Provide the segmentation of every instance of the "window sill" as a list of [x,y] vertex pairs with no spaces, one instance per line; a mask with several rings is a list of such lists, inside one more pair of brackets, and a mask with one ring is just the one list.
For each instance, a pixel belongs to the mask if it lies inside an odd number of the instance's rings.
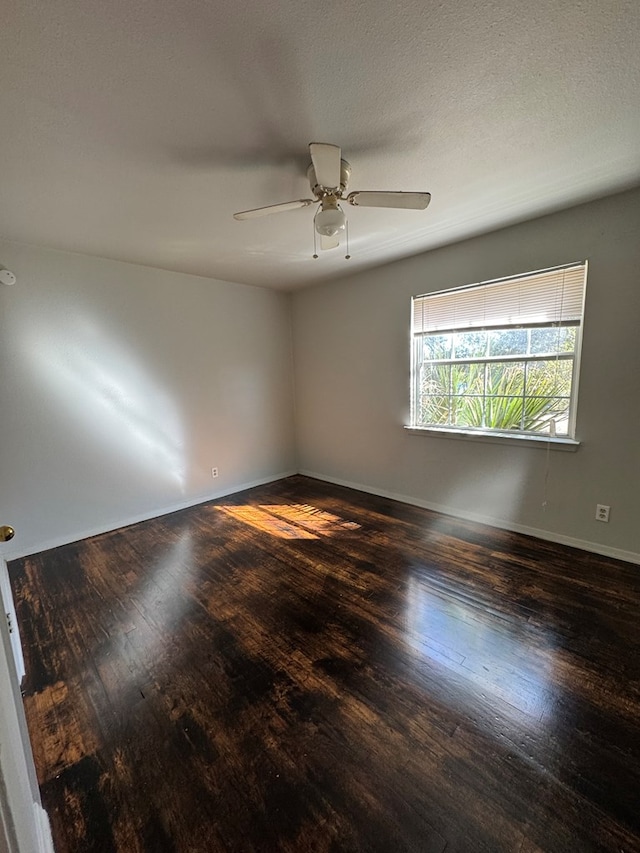
[[421,427],[405,426],[404,429],[411,435],[418,435],[442,438],[477,441],[497,444],[518,445],[539,448],[575,452],[581,443],[575,439],[560,437],[538,436],[515,434],[507,432],[485,432],[478,430],[449,429],[433,427]]

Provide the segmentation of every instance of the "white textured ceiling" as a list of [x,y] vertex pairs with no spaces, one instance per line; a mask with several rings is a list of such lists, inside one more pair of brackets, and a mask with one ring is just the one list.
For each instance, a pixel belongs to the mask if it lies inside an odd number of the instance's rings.
[[[290,288],[404,256],[640,183],[640,3],[636,0],[398,0],[245,0],[5,0],[0,27],[0,235],[10,239],[246,283]],[[350,189],[429,190],[434,198],[426,212],[348,208],[352,260],[345,261],[341,250],[326,251],[313,261],[312,208],[246,222],[233,221],[233,211],[309,196],[305,170],[309,140],[338,143],[354,168]]]

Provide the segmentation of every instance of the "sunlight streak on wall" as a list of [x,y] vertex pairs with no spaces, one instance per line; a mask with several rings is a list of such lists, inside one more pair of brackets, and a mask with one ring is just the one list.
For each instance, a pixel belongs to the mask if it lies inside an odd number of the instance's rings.
[[186,466],[182,424],[175,404],[153,379],[141,359],[87,318],[68,320],[62,342],[59,330],[54,332],[40,326],[22,339],[25,351],[39,379],[43,394],[53,394],[68,420],[78,421],[107,448],[129,458],[132,467],[153,471],[154,477],[162,477],[177,483],[183,494],[185,490]]

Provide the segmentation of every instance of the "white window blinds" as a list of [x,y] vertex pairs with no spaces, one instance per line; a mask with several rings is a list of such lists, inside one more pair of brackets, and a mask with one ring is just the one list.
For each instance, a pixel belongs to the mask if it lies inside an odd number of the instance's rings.
[[510,326],[549,325],[562,322],[579,322],[582,317],[586,270],[586,263],[486,283],[482,283],[430,295],[425,295],[413,298],[413,333]]

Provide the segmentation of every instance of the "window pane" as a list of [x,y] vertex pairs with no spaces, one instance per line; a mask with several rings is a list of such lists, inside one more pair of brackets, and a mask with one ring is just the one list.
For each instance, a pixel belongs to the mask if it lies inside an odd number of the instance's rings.
[[484,414],[484,398],[480,396],[478,397],[452,397],[452,423],[458,426],[477,427],[481,427],[485,424],[483,420]]
[[516,429],[520,431],[521,427],[523,408],[523,400],[521,396],[500,396],[496,397],[491,397],[486,399],[486,406],[485,425],[490,428],[494,429],[507,430]]
[[569,400],[565,398],[542,397],[528,398],[525,403],[524,430],[546,433],[550,433],[550,423],[553,418],[555,422],[555,430],[557,435],[567,434],[568,430]]
[[487,374],[487,382],[486,391],[487,395],[510,396],[521,394],[524,392],[524,362],[497,362],[488,365]]
[[530,350],[531,354],[540,354],[560,352],[573,352],[575,349],[576,331],[576,327],[548,327],[544,328],[537,328],[531,329],[531,345]]
[[452,364],[451,383],[452,393],[457,394],[480,395],[484,394],[485,374],[485,368],[483,364]]
[[450,382],[451,366],[439,364],[427,364],[423,366],[422,379],[422,393],[429,395],[448,395],[450,392]]
[[453,337],[454,358],[461,359],[483,357],[486,355],[488,335],[486,331],[457,332]]
[[442,396],[430,396],[423,399],[420,414],[422,424],[443,425],[449,424],[449,398]]
[[489,334],[489,355],[493,356],[500,355],[525,355],[527,352],[527,329],[507,329],[492,331]]
[[434,335],[426,335],[423,337],[424,347],[424,360],[439,359],[445,359],[450,358],[451,354],[452,340],[453,336],[451,334],[441,335],[436,334]]
[[544,361],[532,362],[527,365],[527,397],[570,396],[573,367],[573,359],[550,359]]

